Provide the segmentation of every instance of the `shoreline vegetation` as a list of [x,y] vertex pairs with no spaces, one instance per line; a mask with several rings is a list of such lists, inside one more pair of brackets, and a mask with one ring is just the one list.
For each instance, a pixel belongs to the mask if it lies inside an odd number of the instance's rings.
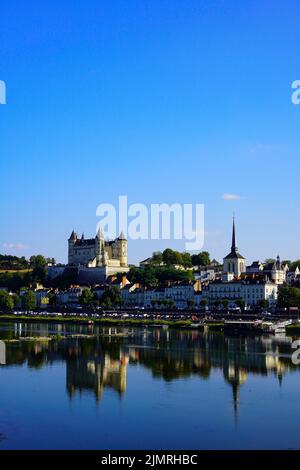
[[62,323],[69,323],[89,325],[126,325],[137,326],[141,325],[156,326],[164,326],[162,325],[177,327],[184,327],[191,326],[193,322],[190,320],[172,320],[150,319],[126,319],[116,318],[118,319],[110,318],[96,318],[88,317],[84,319],[76,316],[61,317],[49,315],[47,317],[35,315],[34,316],[26,315],[0,314],[0,322],[5,322],[9,321],[18,322],[25,322]]

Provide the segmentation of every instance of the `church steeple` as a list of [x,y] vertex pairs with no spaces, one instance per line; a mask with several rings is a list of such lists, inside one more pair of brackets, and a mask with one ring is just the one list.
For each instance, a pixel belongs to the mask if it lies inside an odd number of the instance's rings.
[[236,253],[238,252],[238,248],[236,244],[236,240],[235,227],[235,219],[233,215],[233,221],[232,238],[232,242],[231,251],[232,253]]

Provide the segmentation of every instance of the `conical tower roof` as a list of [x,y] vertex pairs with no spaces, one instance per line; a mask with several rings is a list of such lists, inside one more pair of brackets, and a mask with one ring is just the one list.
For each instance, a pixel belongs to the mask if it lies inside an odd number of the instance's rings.
[[122,230],[119,236],[119,240],[126,240],[126,239],[125,235],[123,231]]

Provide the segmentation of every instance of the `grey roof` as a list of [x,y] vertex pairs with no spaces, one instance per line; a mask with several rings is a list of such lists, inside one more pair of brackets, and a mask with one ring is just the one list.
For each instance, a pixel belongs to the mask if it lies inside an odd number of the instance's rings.
[[123,231],[121,231],[121,232],[118,238],[120,239],[118,240],[126,240],[126,238]]
[[232,236],[232,240],[231,251],[224,259],[245,259],[242,255],[238,253],[238,248],[236,244],[235,225],[235,219],[233,218]]
[[75,247],[78,246],[91,246],[95,245],[95,239],[77,239],[75,243]]
[[225,257],[223,258],[225,259],[246,259],[243,256],[236,251],[232,251]]

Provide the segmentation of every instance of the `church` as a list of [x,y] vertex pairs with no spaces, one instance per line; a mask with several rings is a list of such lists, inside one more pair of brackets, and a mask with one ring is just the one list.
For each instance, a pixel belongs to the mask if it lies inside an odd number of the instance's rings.
[[259,305],[261,301],[268,301],[269,308],[276,305],[278,293],[278,284],[273,277],[269,276],[263,270],[260,275],[255,273],[251,274],[247,274],[246,260],[239,252],[237,247],[236,238],[235,221],[233,218],[232,236],[232,240],[230,253],[223,259],[223,268],[222,279],[214,281],[203,287],[202,294],[211,304],[217,301],[221,301],[227,299],[233,302],[239,300],[243,300],[246,306],[254,306]]
[[232,279],[234,277],[239,278],[241,274],[246,271],[246,261],[244,257],[239,253],[236,242],[235,225],[235,221],[233,218],[232,241],[231,250],[229,254],[223,259],[223,273],[232,275]]

